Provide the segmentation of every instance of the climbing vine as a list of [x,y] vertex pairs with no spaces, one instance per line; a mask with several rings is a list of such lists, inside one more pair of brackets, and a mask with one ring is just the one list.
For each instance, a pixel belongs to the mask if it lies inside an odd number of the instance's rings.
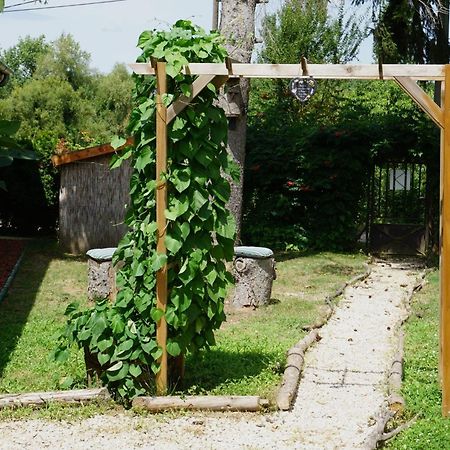
[[[164,175],[168,188],[168,207],[165,213],[168,222],[165,241],[168,256],[156,252],[157,232],[155,205],[156,182],[155,178],[156,140],[155,118],[156,112],[156,77],[135,75],[134,104],[128,130],[135,138],[134,147],[115,159],[112,164],[115,168],[126,158],[131,157],[133,169],[130,192],[131,200],[126,219],[129,231],[120,243],[113,262],[123,264],[117,275],[118,294],[114,305],[109,305],[106,300],[100,301],[91,309],[82,312],[72,304],[68,309],[69,320],[55,355],[56,360],[65,360],[69,344],[76,343],[94,357],[102,378],[119,398],[128,399],[152,389],[153,375],[159,371],[158,359],[163,352],[156,342],[156,323],[164,314],[168,325],[167,352],[171,358],[214,345],[214,332],[224,320],[224,299],[232,278],[226,269],[225,260],[232,260],[235,231],[234,220],[226,206],[230,193],[229,179],[237,177],[238,172],[226,153],[227,121],[223,110],[216,105],[217,89],[210,83],[168,127],[168,171]],[[170,31],[147,31],[141,34],[138,45],[143,51],[137,62],[148,62],[151,57],[166,62],[169,94],[162,96],[167,107],[183,95],[189,96],[194,77],[182,73],[182,67],[190,62],[223,62],[226,55],[218,33],[208,34],[188,21],[178,21]],[[168,305],[165,313],[156,307],[156,272],[168,263]]]

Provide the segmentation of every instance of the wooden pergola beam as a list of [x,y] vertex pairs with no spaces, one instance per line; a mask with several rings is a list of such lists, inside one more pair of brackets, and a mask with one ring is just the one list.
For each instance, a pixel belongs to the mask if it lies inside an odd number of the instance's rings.
[[[185,66],[183,73],[194,75],[227,75],[231,78],[245,77],[250,78],[289,78],[302,77],[303,72],[300,64],[253,64],[233,63],[231,74],[225,63],[191,63]],[[364,79],[371,80],[380,79],[379,65],[373,64],[362,65],[342,64],[308,64],[308,75],[318,79]],[[383,80],[392,80],[398,77],[409,77],[413,80],[429,80],[444,81],[444,65],[413,65],[387,64],[383,66]],[[150,63],[135,63],[128,66],[137,74],[146,75],[155,75],[155,71]]]
[[[442,416],[450,416],[450,65],[382,65],[382,73],[378,65],[320,65],[310,64],[308,68],[308,75],[318,79],[328,79],[395,80],[403,89],[430,117],[442,129],[441,140],[441,256],[440,267],[441,271],[440,292],[440,371],[442,382]],[[304,71],[300,64],[249,64],[233,63],[231,68],[228,60],[227,64],[193,63],[185,66],[184,74],[204,76],[193,88],[191,96],[180,99],[170,108],[170,116],[171,120],[193,100],[209,82],[224,83],[227,78],[243,77],[252,78],[289,78],[302,77]],[[157,75],[158,98],[157,103],[157,134],[156,138],[157,168],[157,190],[156,201],[158,232],[157,253],[165,253],[165,223],[164,210],[166,206],[166,184],[161,178],[161,174],[167,171],[167,111],[162,102],[161,96],[166,92],[165,63],[159,62],[155,64],[139,63],[129,65],[137,75]],[[167,391],[167,354],[166,350],[167,326],[164,317],[157,323],[157,335],[158,345],[162,347],[161,369],[157,376],[157,390],[160,395]],[[439,108],[415,82],[419,80],[430,81],[445,81],[443,108]],[[167,265],[157,273],[157,307],[164,310],[167,299]]]

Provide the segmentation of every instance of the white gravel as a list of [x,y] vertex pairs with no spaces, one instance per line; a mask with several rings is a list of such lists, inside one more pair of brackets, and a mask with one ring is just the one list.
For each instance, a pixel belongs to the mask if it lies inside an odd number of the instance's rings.
[[375,418],[384,409],[387,391],[386,380],[397,342],[397,331],[405,312],[405,299],[411,294],[418,270],[398,263],[374,263],[370,277],[356,286],[347,288],[337,310],[327,325],[320,330],[321,340],[307,354],[305,368],[294,407],[291,412],[279,412],[267,415],[246,413],[208,414],[192,414],[171,419],[166,416],[146,417],[123,414],[114,416],[104,415],[76,422],[57,422],[38,420],[0,422],[0,449],[10,450],[35,449],[71,449],[75,450],[98,449],[225,449],[368,449],[367,442],[375,428]]

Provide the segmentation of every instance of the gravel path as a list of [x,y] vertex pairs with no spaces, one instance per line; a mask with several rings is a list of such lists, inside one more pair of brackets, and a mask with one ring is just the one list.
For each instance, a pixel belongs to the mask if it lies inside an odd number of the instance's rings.
[[365,449],[376,427],[376,417],[385,409],[386,381],[397,341],[397,331],[405,312],[405,301],[411,293],[417,277],[417,269],[408,264],[379,262],[374,264],[370,276],[358,285],[347,288],[338,308],[327,325],[320,330],[321,340],[307,353],[306,364],[293,410],[289,412],[279,412],[268,415],[235,413],[221,414],[193,414],[171,419],[166,416],[145,417],[126,414],[115,416],[99,416],[78,422],[14,421],[0,423],[0,449],[128,449],[272,449]]

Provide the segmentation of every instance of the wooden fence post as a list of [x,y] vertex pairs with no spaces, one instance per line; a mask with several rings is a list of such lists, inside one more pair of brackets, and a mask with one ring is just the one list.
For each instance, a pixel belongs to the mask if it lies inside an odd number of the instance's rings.
[[441,142],[441,226],[441,244],[440,267],[440,371],[442,387],[442,414],[446,417],[450,416],[450,65],[445,65],[444,95],[442,101],[444,116],[444,125]]
[[[166,234],[166,225],[165,210],[167,207],[167,183],[161,176],[167,172],[167,110],[163,102],[163,96],[167,91],[166,62],[157,62],[156,67],[157,92],[156,99],[157,106],[156,113],[156,201],[157,239],[157,254],[166,254],[165,238]],[[156,376],[156,388],[158,396],[167,394],[167,376],[168,372],[167,365],[167,352],[166,348],[167,338],[167,323],[164,315],[157,323],[156,334],[158,346],[162,349],[163,353],[159,360],[160,369]],[[167,263],[156,273],[156,292],[157,308],[166,311],[167,299]]]

